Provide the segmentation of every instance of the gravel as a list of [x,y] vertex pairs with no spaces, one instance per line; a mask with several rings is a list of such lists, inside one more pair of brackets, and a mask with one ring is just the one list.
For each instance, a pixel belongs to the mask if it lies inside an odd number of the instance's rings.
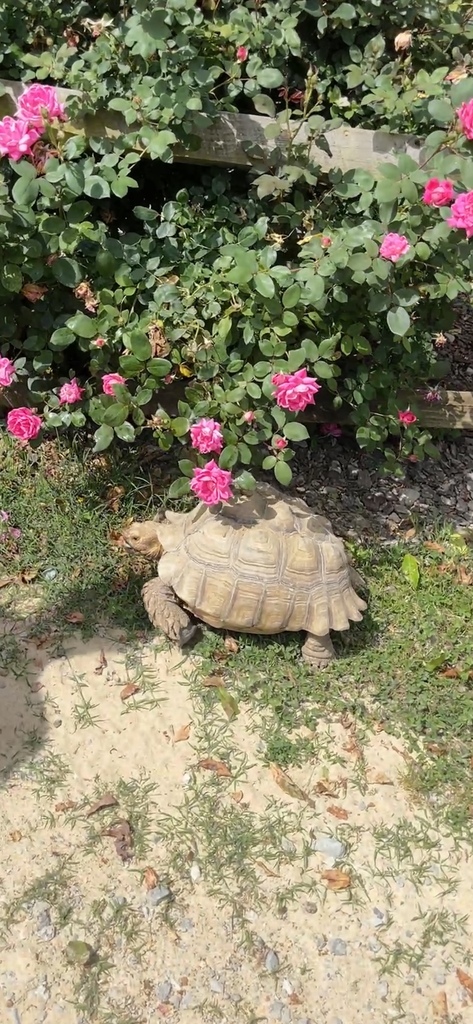
[[347,955],[347,943],[343,940],[339,938],[334,938],[329,941],[329,952],[336,956],[343,956],[343,957]]
[[174,900],[174,896],[171,890],[165,885],[160,885],[148,891],[145,898],[146,902],[149,907],[156,907],[166,902]]
[[280,964],[279,958],[276,952],[270,949],[267,953],[265,959],[265,969],[270,973],[275,973],[279,970]]
[[156,996],[158,1001],[162,1003],[168,1003],[172,994],[173,987],[170,981],[166,981],[156,986]]

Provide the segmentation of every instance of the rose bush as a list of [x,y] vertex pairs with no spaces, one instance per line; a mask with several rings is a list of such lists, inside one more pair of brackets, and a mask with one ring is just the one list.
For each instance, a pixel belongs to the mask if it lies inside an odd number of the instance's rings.
[[[469,52],[473,22],[452,3],[348,3],[282,0],[278,3],[195,0],[117,2],[111,6],[69,3],[56,10],[45,1],[26,5],[27,16],[19,27],[9,11],[0,12],[4,78],[21,76],[24,89],[14,109],[5,102],[0,128],[0,396],[7,407],[20,385],[27,389],[5,425],[21,442],[34,441],[42,431],[93,426],[95,450],[105,449],[115,438],[128,443],[150,429],[163,451],[177,446],[181,476],[172,487],[174,496],[191,489],[207,499],[229,492],[233,481],[251,488],[253,467],[264,466],[282,485],[290,482],[294,444],[309,437],[300,416],[323,402],[331,421],[325,431],[337,436],[340,409],[348,416],[361,446],[384,449],[389,469],[400,460],[436,453],[429,434],[396,394],[436,381],[436,355],[431,336],[450,324],[452,300],[470,289],[473,179],[472,145],[473,91]],[[172,166],[173,143],[196,149],[200,134],[222,109],[271,115],[265,133],[275,144],[273,165],[263,173]],[[397,162],[383,164],[376,178],[365,169],[321,175],[314,153],[297,141],[301,125],[318,141],[342,119],[366,127],[416,130],[426,142],[419,164],[402,152]],[[100,134],[89,121],[87,134],[79,119],[102,108],[123,119],[121,133]],[[54,83],[81,90],[65,107]],[[295,127],[289,147],[280,144],[290,116]]]

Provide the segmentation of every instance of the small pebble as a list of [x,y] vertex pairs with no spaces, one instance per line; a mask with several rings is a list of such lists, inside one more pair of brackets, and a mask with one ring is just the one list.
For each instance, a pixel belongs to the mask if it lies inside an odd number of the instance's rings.
[[291,996],[293,995],[295,990],[293,985],[292,984],[288,979],[284,979],[282,983],[282,989],[286,995]]
[[48,582],[52,582],[56,578],[58,574],[58,570],[53,568],[49,568],[40,573],[43,579]]
[[377,986],[377,992],[379,997],[383,1000],[387,998],[389,991],[389,986],[387,981],[381,980]]
[[210,980],[210,990],[216,994],[223,995],[224,993],[224,983],[220,979],[216,977],[212,977]]
[[243,997],[240,993],[232,991],[228,991],[226,994],[227,999],[235,1005],[237,1005],[243,1001]]
[[293,855],[296,851],[296,845],[290,840],[285,837],[283,837],[281,841],[281,847],[284,852],[289,855]]
[[371,925],[376,928],[386,925],[388,921],[388,917],[387,913],[383,911],[376,907],[373,907],[373,918],[371,922]]
[[307,902],[302,905],[302,908],[306,913],[313,914],[317,913],[318,909],[318,905],[312,902]]
[[347,956],[347,943],[343,940],[339,938],[334,938],[329,941],[329,950],[333,955],[338,956]]
[[188,932],[193,930],[195,926],[193,921],[189,918],[185,917],[179,922],[178,926],[181,931]]
[[149,890],[146,897],[147,906],[156,907],[166,902],[173,900],[174,896],[170,889],[165,885],[161,885]]
[[340,860],[345,856],[346,848],[344,844],[338,840],[327,836],[317,836],[311,843],[311,847],[314,851],[322,854],[335,860]]
[[434,973],[434,979],[435,983],[441,986],[445,985],[446,981],[446,975],[444,971],[439,970]]
[[126,905],[128,901],[126,897],[122,895],[112,895],[110,903],[116,908],[118,908]]
[[382,946],[380,942],[376,939],[370,939],[368,942],[368,948],[369,948],[371,952],[376,953],[380,952],[382,948]]
[[166,981],[156,986],[156,996],[158,1001],[162,1003],[168,1003],[172,993],[172,985],[170,981]]
[[187,991],[180,1000],[179,1009],[187,1009],[195,1007],[198,1003],[197,999],[191,991]]
[[280,964],[278,954],[273,950],[269,950],[266,956],[265,961],[265,966],[266,970],[270,973],[276,973],[279,969]]
[[202,874],[199,866],[196,862],[191,865],[190,871],[190,875],[191,879],[194,884],[198,883],[201,879]]

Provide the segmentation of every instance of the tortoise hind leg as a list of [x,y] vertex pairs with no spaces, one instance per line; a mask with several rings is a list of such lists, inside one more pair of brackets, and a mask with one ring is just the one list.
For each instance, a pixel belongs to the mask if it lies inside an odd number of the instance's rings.
[[162,630],[171,641],[176,642],[181,647],[190,641],[197,629],[197,625],[193,623],[187,612],[180,606],[172,589],[157,577],[148,581],[142,588],[142,596],[145,608],[153,625]]
[[308,633],[304,644],[302,648],[302,658],[313,668],[324,669],[335,656],[335,653],[329,632],[324,636],[315,636],[314,634]]

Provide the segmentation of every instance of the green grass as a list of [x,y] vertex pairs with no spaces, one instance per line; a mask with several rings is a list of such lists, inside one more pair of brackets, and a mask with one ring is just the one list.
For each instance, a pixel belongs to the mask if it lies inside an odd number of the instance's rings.
[[[393,547],[375,543],[355,552],[356,563],[369,584],[370,602],[362,624],[353,627],[347,636],[334,636],[338,659],[326,672],[311,674],[300,661],[300,636],[262,638],[240,635],[238,652],[225,657],[222,634],[205,630],[195,650],[204,658],[204,671],[225,673],[227,687],[237,702],[245,701],[262,715],[266,758],[284,767],[304,764],[314,747],[296,732],[303,725],[313,730],[328,716],[350,713],[362,728],[381,722],[407,737],[416,758],[406,765],[405,783],[417,796],[429,798],[457,835],[470,835],[473,786],[471,731],[473,724],[473,700],[471,632],[473,587],[458,582],[456,566],[473,571],[472,551],[440,525],[434,538],[445,548],[441,553],[425,547],[420,534],[416,546],[401,543]],[[4,553],[0,576],[35,571],[35,581],[0,590],[4,611],[12,616],[19,598],[30,592],[40,599],[37,630],[53,620],[64,631],[78,628],[67,623],[67,616],[77,608],[84,612],[83,634],[91,634],[100,620],[123,629],[126,636],[152,635],[138,595],[144,574],[153,570],[111,543],[110,534],[132,516],[145,518],[165,502],[169,471],[158,452],[146,461],[147,451],[133,451],[126,457],[96,456],[51,444],[33,453],[22,450],[3,440],[0,506],[10,514],[10,524],[23,530],[17,551]],[[400,565],[407,550],[419,560],[420,584],[416,591],[403,573]],[[94,722],[93,702],[84,690],[78,709],[78,726]],[[192,686],[205,711],[220,699],[214,689],[203,691],[198,681]],[[138,656],[130,654],[131,672],[139,672]],[[450,666],[459,670],[456,679],[441,674]],[[143,698],[154,704],[160,699],[152,690]],[[43,576],[51,568],[57,573],[52,581]],[[114,488],[122,488],[114,503]]]

